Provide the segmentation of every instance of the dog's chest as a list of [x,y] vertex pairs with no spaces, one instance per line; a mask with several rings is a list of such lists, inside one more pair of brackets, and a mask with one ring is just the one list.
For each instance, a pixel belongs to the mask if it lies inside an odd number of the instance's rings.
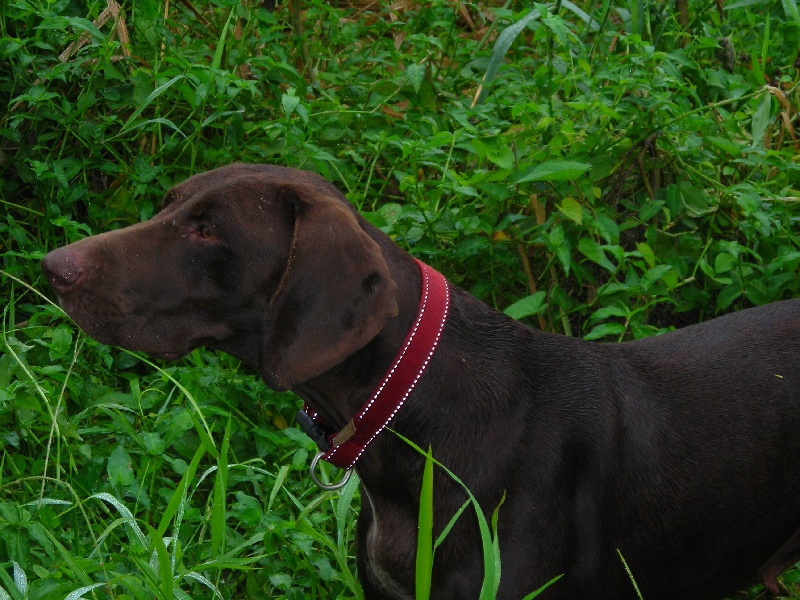
[[379,511],[365,493],[364,511],[370,511],[371,517],[365,537],[366,566],[369,571],[367,575],[374,585],[397,600],[414,600],[413,579],[413,568],[415,553],[414,542],[416,538],[413,527],[409,529],[404,522],[398,524],[396,519],[392,517],[392,513]]

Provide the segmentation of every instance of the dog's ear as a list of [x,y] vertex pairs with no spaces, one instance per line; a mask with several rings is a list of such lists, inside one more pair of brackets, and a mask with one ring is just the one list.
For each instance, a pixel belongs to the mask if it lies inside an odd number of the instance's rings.
[[342,198],[327,190],[301,185],[285,185],[278,192],[281,203],[294,214],[294,233],[287,264],[280,282],[270,301],[264,325],[260,361],[262,374],[267,384],[276,389],[291,389],[335,366],[373,339],[389,319],[397,315],[396,287],[379,246],[361,227],[355,213]]

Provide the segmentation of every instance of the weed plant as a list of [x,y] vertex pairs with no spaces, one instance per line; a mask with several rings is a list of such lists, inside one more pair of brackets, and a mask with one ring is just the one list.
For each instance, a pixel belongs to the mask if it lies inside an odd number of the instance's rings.
[[[367,218],[412,252],[485,301],[541,329],[610,342],[648,336],[737,309],[800,295],[798,85],[800,18],[796,0],[700,1],[594,0],[531,4],[433,0],[354,8],[307,0],[269,10],[254,0],[197,2],[74,0],[4,0],[0,5],[0,214],[2,328],[0,337],[0,599],[360,598],[352,556],[353,512],[358,500],[354,480],[339,494],[321,494],[311,486],[305,471],[313,446],[290,422],[299,402],[292,395],[272,393],[230,357],[199,349],[179,364],[161,365],[86,338],[53,302],[37,264],[47,250],[87,235],[145,220],[155,212],[166,189],[194,173],[235,161],[267,162],[314,170],[336,183]],[[503,519],[502,507],[482,507],[485,514]],[[790,590],[799,575],[790,570],[783,580]]]

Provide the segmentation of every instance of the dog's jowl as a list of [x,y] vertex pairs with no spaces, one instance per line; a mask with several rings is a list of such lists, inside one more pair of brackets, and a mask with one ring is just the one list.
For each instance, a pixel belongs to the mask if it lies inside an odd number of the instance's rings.
[[[66,312],[90,335],[104,342],[174,360],[201,345],[221,349],[259,370],[269,387],[294,390],[306,403],[307,421],[328,461],[358,470],[363,488],[358,530],[358,567],[366,598],[413,598],[418,504],[424,458],[386,427],[427,448],[469,487],[488,516],[502,502],[497,526],[503,571],[497,598],[517,600],[561,574],[542,599],[632,600],[637,596],[620,554],[647,600],[716,600],[759,579],[777,593],[776,576],[800,558],[800,299],[743,311],[654,338],[618,344],[593,343],[532,330],[487,307],[408,255],[355,212],[331,184],[310,173],[275,166],[233,165],[192,177],[168,192],[164,210],[147,222],[85,239],[47,254],[42,265]],[[483,577],[483,554],[475,515],[467,511],[435,552],[432,599],[477,599]],[[466,499],[463,490],[442,472],[436,472],[434,536],[439,534]]]

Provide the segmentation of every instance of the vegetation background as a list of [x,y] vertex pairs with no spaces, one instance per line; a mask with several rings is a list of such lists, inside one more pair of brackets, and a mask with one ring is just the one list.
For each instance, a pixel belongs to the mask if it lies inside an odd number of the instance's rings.
[[[800,163],[799,116],[800,16],[796,0],[563,0],[535,5],[514,0],[380,0],[356,6],[313,0],[296,0],[273,7],[251,0],[4,0],[0,8],[0,218],[2,332],[0,356],[0,599],[360,598],[352,557],[353,516],[359,500],[353,483],[340,494],[319,493],[305,475],[313,446],[292,424],[297,398],[271,392],[230,357],[199,349],[180,364],[161,365],[87,339],[53,302],[37,264],[47,250],[87,235],[145,220],[156,211],[166,189],[194,173],[234,161],[269,162],[317,171],[334,182],[366,216],[412,252],[491,305],[549,331],[611,341],[647,336],[745,307],[800,295]],[[791,598],[799,574],[793,570],[782,579]]]

